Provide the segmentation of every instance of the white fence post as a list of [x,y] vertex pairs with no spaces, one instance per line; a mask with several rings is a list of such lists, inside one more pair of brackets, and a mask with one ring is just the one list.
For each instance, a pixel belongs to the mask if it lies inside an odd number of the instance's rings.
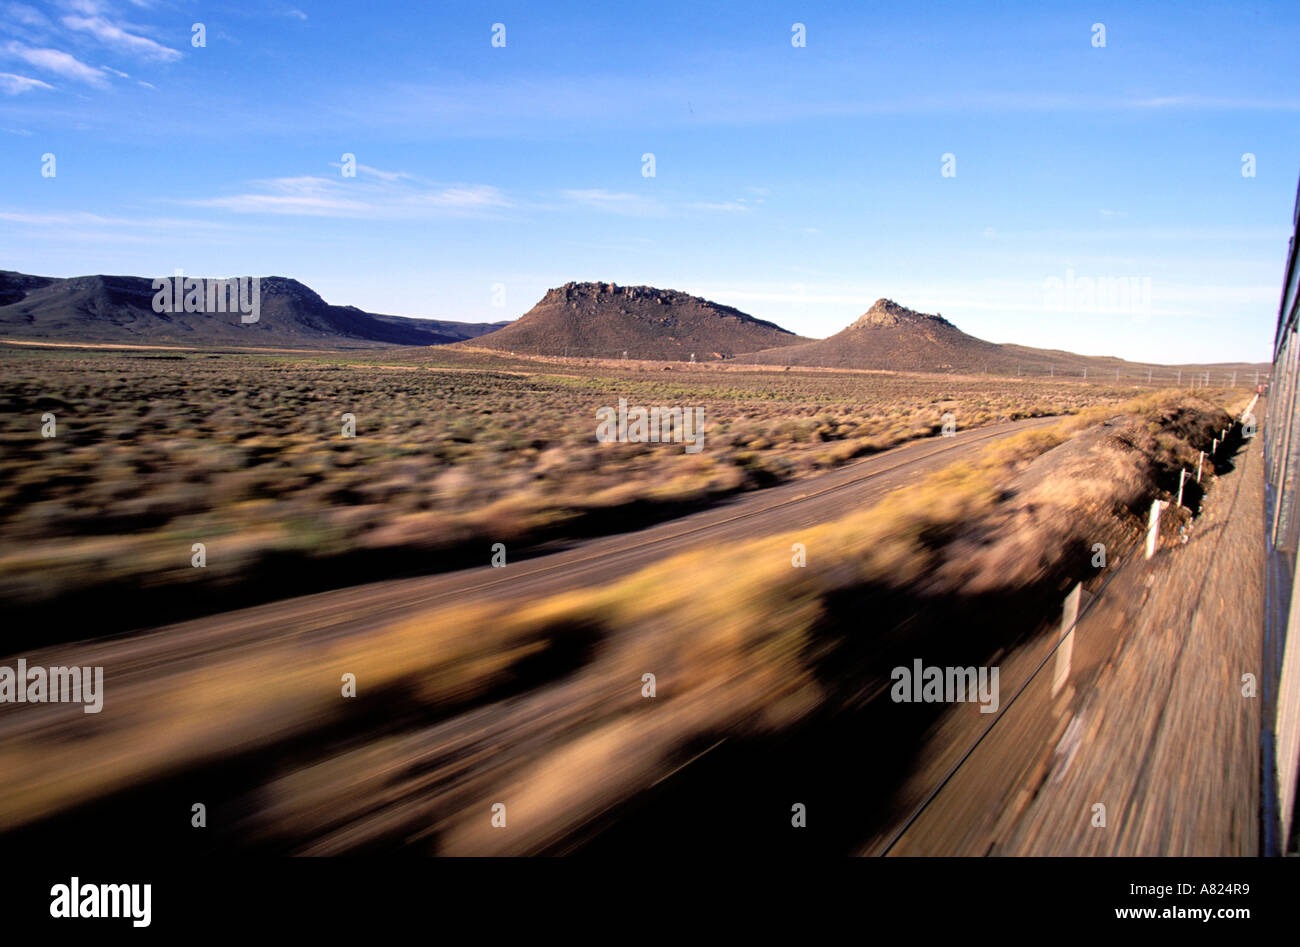
[[1068,679],[1071,664],[1074,635],[1074,626],[1078,617],[1081,592],[1081,584],[1077,583],[1065,599],[1061,628],[1065,636],[1057,651],[1051,693],[1052,697],[1056,696]]
[[1184,484],[1186,476],[1186,469],[1180,469],[1180,479],[1178,491],[1177,504],[1180,508],[1183,504],[1183,500]]
[[1201,479],[1202,463],[1205,455],[1205,451],[1200,451],[1198,459],[1197,476],[1196,478],[1199,485]]
[[1163,502],[1157,499],[1153,501],[1150,513],[1148,530],[1146,542],[1145,558],[1149,560],[1155,555],[1158,536],[1160,513]]

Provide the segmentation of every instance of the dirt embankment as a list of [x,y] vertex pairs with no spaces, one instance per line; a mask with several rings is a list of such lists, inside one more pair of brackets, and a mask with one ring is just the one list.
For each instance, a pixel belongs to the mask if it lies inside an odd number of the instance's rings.
[[[1266,688],[1259,688],[1265,582],[1260,526],[1265,511],[1260,439],[1241,441],[1234,433],[1203,471],[1212,488],[1195,520],[1148,561],[1140,553],[1109,568],[1104,593],[1091,600],[1068,639],[1048,635],[1022,654],[1029,669],[1046,660],[1042,673],[1027,680],[1017,699],[888,852],[901,856],[1024,855],[1252,856],[1259,851],[1261,719]],[[931,752],[914,777],[913,798],[923,798],[953,762]],[[984,730],[954,716],[946,729]],[[970,748],[976,734],[950,741]]]

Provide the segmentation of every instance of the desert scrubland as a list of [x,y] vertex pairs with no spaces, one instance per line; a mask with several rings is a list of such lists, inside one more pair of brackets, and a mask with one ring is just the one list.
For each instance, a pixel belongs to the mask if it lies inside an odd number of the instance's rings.
[[[0,354],[7,383],[0,407],[0,604],[20,615],[76,609],[81,593],[100,595],[103,629],[120,629],[299,593],[488,561],[494,542],[516,552],[539,543],[631,528],[748,490],[811,475],[902,443],[939,434],[947,414],[962,431],[1005,419],[1068,414],[1130,398],[1139,388],[1060,380],[805,370],[768,371],[725,365],[522,358],[426,349],[331,355],[69,350],[4,347]],[[699,408],[703,413],[703,449],[692,454],[673,444],[596,442],[596,411],[623,398],[631,405]],[[195,543],[204,545],[206,566],[193,567]],[[354,418],[355,437],[342,436],[347,414]],[[42,437],[46,415],[53,415],[54,437]]]

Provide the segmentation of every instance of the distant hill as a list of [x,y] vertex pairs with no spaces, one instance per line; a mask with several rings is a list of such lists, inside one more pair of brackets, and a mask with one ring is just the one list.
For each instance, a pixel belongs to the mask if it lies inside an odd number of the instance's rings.
[[[848,327],[828,338],[741,355],[735,361],[750,364],[936,372],[1082,376],[1085,371],[1100,379],[1119,371],[1122,377],[1136,377],[1148,369],[1167,377],[1172,369],[1198,370],[1212,366],[1176,365],[1131,362],[1115,357],[1085,356],[1063,351],[993,343],[969,335],[941,316],[921,313],[882,297]],[[1270,367],[1263,363],[1220,363],[1213,366],[1214,371],[1265,371]]]
[[975,367],[993,361],[999,368],[1006,357],[998,345],[969,336],[940,316],[919,313],[887,299],[880,299],[864,314],[844,330],[828,338],[743,356],[738,361],[785,365],[928,371]]
[[[0,338],[69,343],[164,344],[202,346],[352,348],[380,345],[435,345],[455,343],[499,329],[505,323],[481,324],[411,318],[369,313],[355,307],[330,305],[302,282],[277,276],[260,279],[260,313],[257,323],[242,324],[239,312],[153,312],[154,284],[149,278],[99,275],[57,279],[0,270]],[[209,282],[204,279],[205,299]]]
[[741,353],[795,344],[806,340],[772,323],[754,317],[733,308],[673,290],[641,286],[623,287],[613,284],[571,282],[548,291],[531,310],[502,329],[465,344],[524,354],[587,356],[648,359],[712,361]]

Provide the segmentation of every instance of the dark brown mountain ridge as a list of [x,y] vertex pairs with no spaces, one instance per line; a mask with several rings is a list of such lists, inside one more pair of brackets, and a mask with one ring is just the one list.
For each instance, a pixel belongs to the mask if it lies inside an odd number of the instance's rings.
[[[144,277],[96,275],[58,279],[0,270],[0,338],[69,343],[83,342],[106,343],[257,346],[289,345],[316,348],[344,348],[383,345],[437,345],[457,342],[498,329],[504,323],[480,324],[373,314],[351,306],[331,305],[299,281],[277,276],[259,278],[259,314],[256,323],[242,323],[240,311],[183,311],[154,312],[154,281]],[[204,299],[215,280],[196,278],[204,285]]]

